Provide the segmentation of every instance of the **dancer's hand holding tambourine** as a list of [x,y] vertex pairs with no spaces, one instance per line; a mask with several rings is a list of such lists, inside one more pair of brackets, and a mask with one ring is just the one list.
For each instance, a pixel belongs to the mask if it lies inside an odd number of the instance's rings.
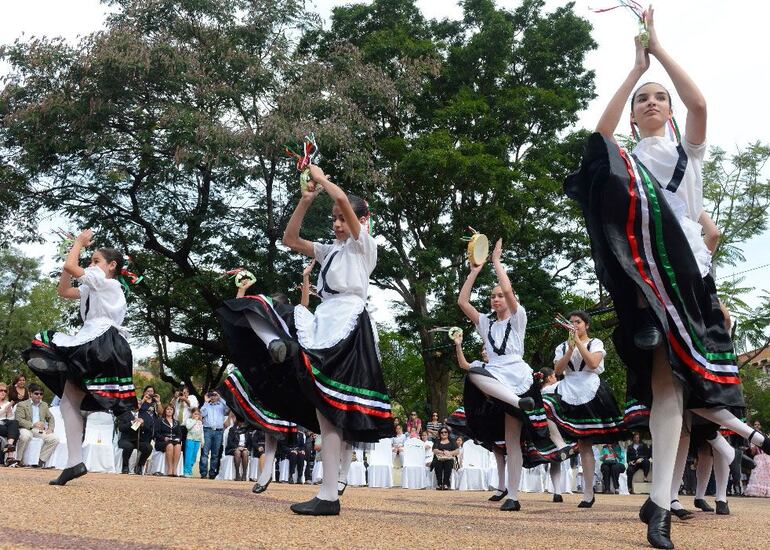
[[85,229],[77,236],[75,240],[84,248],[90,247],[93,243],[93,230],[89,228]]
[[[654,23],[654,10],[652,6],[649,6],[644,15],[645,16],[644,23],[647,35],[646,43],[646,48],[649,53],[656,56],[660,52],[663,50],[658,39]],[[644,40],[642,42],[644,45]]]

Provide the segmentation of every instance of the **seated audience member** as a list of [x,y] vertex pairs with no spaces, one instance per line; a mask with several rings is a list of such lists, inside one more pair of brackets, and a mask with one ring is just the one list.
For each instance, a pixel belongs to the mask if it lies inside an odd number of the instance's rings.
[[174,407],[170,404],[163,409],[163,415],[156,420],[154,436],[155,442],[155,450],[165,453],[165,457],[166,475],[170,477],[177,477],[176,473],[181,454],[181,427],[174,417]]
[[197,407],[193,407],[190,412],[190,417],[185,422],[185,426],[187,430],[183,456],[184,456],[183,476],[187,477],[192,477],[192,470],[203,440],[203,426],[200,411]]
[[392,444],[393,466],[395,468],[401,468],[403,465],[403,448],[407,438],[406,434],[403,433],[403,430],[400,424],[395,426],[396,435],[391,440]]
[[622,461],[622,450],[619,445],[604,444],[601,448],[600,455],[601,466],[600,468],[603,478],[603,493],[611,493],[610,484],[610,480],[614,485],[614,493],[617,494],[619,486],[619,475],[625,471],[625,466]]
[[28,443],[33,438],[43,439],[43,446],[40,453],[38,466],[43,468],[60,441],[54,433],[55,420],[46,403],[42,401],[43,391],[42,386],[32,383],[29,387],[29,398],[17,404],[15,414],[20,430],[17,456],[21,459]]
[[253,446],[252,439],[252,431],[241,421],[236,419],[233,426],[229,428],[225,449],[225,454],[233,457],[235,472],[235,481],[245,481],[247,474],[250,453]]
[[16,458],[16,447],[19,437],[19,427],[18,423],[15,419],[13,409],[13,404],[8,397],[8,389],[5,383],[0,382],[0,436],[6,439],[6,443],[1,451],[4,456],[6,466],[16,466],[18,462]]
[[422,428],[422,422],[415,411],[412,411],[409,416],[407,423],[407,433],[410,433],[414,430],[418,435]]
[[433,458],[433,446],[434,442],[428,436],[427,430],[423,430],[420,435],[420,438],[424,444],[425,452],[425,465],[430,466],[432,462]]
[[152,451],[151,440],[152,442],[153,418],[145,412],[140,415],[138,401],[135,408],[122,414],[117,418],[119,435],[118,447],[122,449],[122,474],[129,474],[129,463],[133,450],[138,450],[138,456],[134,468],[135,475],[141,475],[145,464]]
[[18,374],[13,380],[10,388],[8,388],[8,399],[15,405],[30,398],[28,389],[26,387],[26,377],[22,374]]
[[442,423],[439,420],[439,416],[437,412],[433,412],[431,416],[431,420],[426,424],[428,435],[430,439],[436,439],[438,436],[438,430],[442,427]]
[[462,436],[458,436],[454,439],[456,445],[458,449],[457,461],[457,466],[461,468],[463,465],[463,444],[464,442]]
[[636,472],[641,469],[646,483],[650,472],[650,463],[651,451],[649,446],[641,442],[640,433],[634,432],[632,439],[632,443],[627,448],[627,461],[628,465],[627,474],[629,494],[634,494],[633,483],[633,477]]
[[437,490],[449,490],[451,483],[451,476],[455,463],[455,458],[459,453],[456,443],[450,439],[448,428],[444,426],[439,429],[437,438],[433,446],[433,450],[434,458],[432,464],[432,468],[435,473],[437,481]]

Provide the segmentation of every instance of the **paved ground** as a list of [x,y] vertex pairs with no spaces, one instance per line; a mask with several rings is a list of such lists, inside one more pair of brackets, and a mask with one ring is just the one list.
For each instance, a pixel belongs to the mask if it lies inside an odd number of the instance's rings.
[[[577,510],[578,495],[566,495],[564,504],[554,504],[546,494],[521,494],[522,512],[503,513],[485,499],[492,493],[419,491],[349,488],[342,500],[342,516],[331,518],[298,517],[289,512],[288,504],[314,496],[315,487],[274,484],[261,496],[250,493],[251,483],[101,474],[90,474],[66,487],[49,487],[46,482],[58,473],[50,471],[0,468],[0,484],[4,497],[0,512],[0,548],[107,548],[118,549],[167,548],[265,548],[269,547],[380,548],[488,548],[545,549],[600,548],[647,548],[643,527],[636,515],[644,496],[599,496],[593,509]],[[727,517],[699,512],[696,518],[685,523],[674,520],[673,537],[677,549],[728,548],[754,549],[767,548],[770,532],[770,499],[731,498],[732,515]]]

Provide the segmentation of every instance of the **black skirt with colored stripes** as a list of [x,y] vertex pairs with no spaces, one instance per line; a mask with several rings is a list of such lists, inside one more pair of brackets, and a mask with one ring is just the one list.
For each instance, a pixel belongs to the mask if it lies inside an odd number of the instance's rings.
[[600,380],[599,386],[593,399],[583,404],[573,405],[566,402],[558,392],[558,386],[553,393],[544,395],[543,399],[548,417],[553,420],[564,437],[573,440],[587,439],[595,443],[614,443],[621,440],[627,439],[629,434],[623,422],[623,416],[614,397],[603,380]]
[[[744,400],[732,342],[714,289],[705,282],[682,228],[662,192],[660,184],[648,170],[628,152],[596,133],[588,139],[579,171],[569,176],[564,185],[566,194],[581,204],[591,244],[592,254],[597,275],[612,297],[619,322],[613,336],[616,348],[627,367],[627,387],[629,396],[646,405],[651,405],[652,352],[637,349],[633,342],[633,334],[651,318],[664,335],[666,351],[674,374],[684,389],[686,407],[744,407]],[[642,309],[637,306],[639,292],[650,306]]]
[[[349,442],[377,442],[382,438],[395,436],[390,402],[381,372],[380,363],[369,317],[365,309],[358,317],[356,325],[346,337],[327,349],[301,349],[294,326],[294,308],[288,305],[274,304],[265,296],[252,296],[227,301],[218,313],[228,341],[232,359],[251,387],[256,397],[268,408],[283,418],[317,432],[319,428],[315,413],[316,409],[342,431],[344,439]],[[294,340],[300,348],[299,354],[278,365],[271,364],[266,346],[251,328],[249,317],[258,322],[265,322],[282,338]],[[259,357],[258,365],[255,356]]]
[[131,348],[127,341],[115,327],[110,327],[107,331],[92,340],[77,346],[67,347],[53,344],[54,331],[43,331],[33,341],[31,347],[23,352],[24,358],[31,370],[57,396],[62,396],[65,384],[69,380],[86,393],[80,408],[87,411],[112,411],[116,417],[135,408],[137,403],[132,371],[133,365]]
[[229,408],[237,418],[252,428],[258,429],[280,441],[292,442],[296,436],[298,429],[297,424],[280,418],[277,414],[264,406],[254,395],[246,379],[237,368],[233,368],[217,390],[227,404]]

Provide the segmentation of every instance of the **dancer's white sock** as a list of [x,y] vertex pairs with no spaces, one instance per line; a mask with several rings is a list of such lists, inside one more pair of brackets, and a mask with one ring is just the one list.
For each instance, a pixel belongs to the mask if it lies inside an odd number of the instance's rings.
[[689,411],[685,411],[682,428],[679,440],[672,479],[670,497],[672,509],[681,509],[682,505],[678,501],[678,494],[682,482],[688,454],[689,453],[690,433],[691,420],[692,416]]
[[713,465],[716,489],[715,494],[715,500],[725,502],[727,501],[727,488],[729,480],[730,466],[735,456],[735,450],[726,440],[721,434],[717,434],[716,438],[708,441],[713,450]]
[[566,443],[562,437],[555,423],[551,420],[547,419],[548,430],[550,439],[558,449],[563,449],[566,445]]
[[265,432],[264,460],[263,462],[264,466],[258,476],[257,483],[264,486],[271,480],[274,467],[274,461],[277,448],[277,439]]
[[281,338],[273,326],[263,319],[255,315],[246,313],[246,317],[252,329],[267,347],[273,340]]
[[493,452],[496,461],[498,477],[497,491],[496,493],[502,494],[506,488],[506,462],[505,455],[501,452]]
[[553,487],[553,494],[557,495],[561,494],[562,490],[561,483],[561,463],[550,463],[549,466],[549,472],[551,480]]
[[711,473],[713,464],[713,459],[712,454],[709,448],[705,446],[701,446],[698,450],[698,462],[696,468],[696,484],[695,499],[704,499]]
[[729,411],[725,409],[698,408],[691,411],[723,427],[731,430],[747,439],[753,434],[750,442],[760,447],[764,441],[764,435],[758,431],[754,433],[753,428],[736,417]]
[[342,450],[342,454],[339,472],[337,490],[343,490],[346,485],[350,466],[352,462],[353,448],[351,444],[343,441]]
[[507,456],[506,456],[508,480],[507,481],[508,499],[518,500],[518,492],[522,471],[523,463],[523,459],[520,441],[522,426],[521,421],[507,414],[505,416],[505,436]]
[[673,377],[666,350],[663,345],[653,350],[653,364],[651,380],[653,397],[649,425],[653,440],[653,455],[654,465],[652,473],[652,486],[649,498],[657,505],[666,510],[670,509],[670,496],[679,440],[681,433],[683,413],[683,400],[682,389]]
[[594,497],[594,485],[595,463],[595,459],[591,442],[582,439],[579,444],[581,464],[583,469],[583,501],[590,502]]
[[338,474],[341,464],[341,454],[343,443],[341,430],[318,411],[316,411],[321,431],[323,450],[323,456],[324,474],[317,498],[328,501],[335,501],[339,499],[337,490]]
[[485,394],[510,404],[515,407],[519,408],[519,399],[518,395],[502,383],[493,377],[480,374],[470,373],[468,376],[470,381],[480,389]]
[[84,391],[68,380],[65,385],[62,397],[60,403],[60,410],[64,424],[68,453],[68,458],[66,467],[72,467],[84,461],[82,456],[83,428],[83,419],[81,415],[80,406],[85,395]]

